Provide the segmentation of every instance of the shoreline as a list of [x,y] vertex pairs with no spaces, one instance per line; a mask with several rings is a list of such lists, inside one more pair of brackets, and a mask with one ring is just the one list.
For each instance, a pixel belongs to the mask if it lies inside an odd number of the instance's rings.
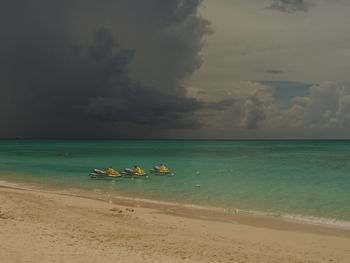
[[[0,187],[0,261],[7,262],[145,262],[284,262],[347,262],[350,254],[350,237],[332,229],[299,225],[296,230],[290,222],[276,227],[276,221],[266,221],[262,224],[262,218],[253,220],[251,216],[236,215],[234,221],[230,222],[208,219],[196,213],[191,216],[184,210],[170,211],[159,207],[155,208],[135,206],[101,200],[62,194]],[[180,211],[187,215],[182,217]]]
[[6,181],[0,180],[0,189],[4,188],[42,193],[53,194],[82,198],[106,202],[112,204],[127,206],[147,208],[156,210],[160,213],[188,218],[227,223],[235,223],[247,225],[255,227],[261,227],[276,230],[304,232],[337,236],[342,236],[350,238],[350,222],[345,221],[346,225],[335,224],[330,224],[329,222],[311,221],[307,221],[305,217],[291,217],[284,215],[274,215],[251,211],[247,211],[235,209],[230,209],[207,207],[196,205],[155,200],[133,197],[129,197],[114,195],[100,195],[88,193],[87,189],[80,189],[79,195],[65,190],[49,189],[39,189],[34,186],[31,189],[27,184],[21,185]]

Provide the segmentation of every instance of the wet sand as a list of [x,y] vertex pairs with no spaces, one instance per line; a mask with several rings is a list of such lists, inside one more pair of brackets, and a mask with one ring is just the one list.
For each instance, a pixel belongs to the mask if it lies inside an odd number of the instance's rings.
[[173,207],[147,204],[115,199],[105,201],[33,190],[23,190],[0,187],[0,262],[288,262],[350,262],[350,231],[340,229],[289,222],[281,219],[237,213],[223,214],[197,210],[179,206]]

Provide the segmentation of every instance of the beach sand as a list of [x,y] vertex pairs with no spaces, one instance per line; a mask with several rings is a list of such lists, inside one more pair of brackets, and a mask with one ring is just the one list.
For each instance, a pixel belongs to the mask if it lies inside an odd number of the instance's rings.
[[[23,190],[0,187],[0,262],[104,262],[299,262],[350,262],[350,230],[343,230],[286,222],[281,219],[269,219],[236,214],[230,215],[231,220],[208,220],[200,219],[196,211],[178,209],[178,213],[172,214],[169,209],[140,207],[135,202],[134,207],[92,199],[31,190]],[[180,216],[181,210],[184,216]]]

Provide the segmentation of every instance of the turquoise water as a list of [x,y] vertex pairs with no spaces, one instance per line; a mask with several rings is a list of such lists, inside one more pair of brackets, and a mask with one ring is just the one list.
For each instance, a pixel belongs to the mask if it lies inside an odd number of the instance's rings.
[[[79,140],[75,141],[61,140],[0,140],[0,180],[5,180],[38,183],[44,186],[53,186],[64,189],[77,188],[111,194],[212,207],[258,211],[266,213],[298,215],[308,217],[335,219],[350,222],[350,141],[157,141]],[[92,179],[87,176],[93,168],[101,168],[112,167],[118,170],[137,164],[147,170],[164,162],[176,175],[171,177],[152,175],[144,179],[134,179],[127,177],[111,180]]]

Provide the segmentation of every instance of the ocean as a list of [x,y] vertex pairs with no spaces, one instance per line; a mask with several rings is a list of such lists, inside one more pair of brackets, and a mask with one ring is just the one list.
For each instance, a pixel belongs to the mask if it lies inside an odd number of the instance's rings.
[[[117,196],[192,206],[197,208],[230,210],[270,215],[341,226],[350,227],[350,141],[228,141],[153,140],[0,140],[0,183],[4,184],[10,182],[39,188],[76,193],[80,191],[107,196]],[[121,172],[125,166],[132,168],[137,165],[148,171],[154,166],[164,163],[176,176],[163,176],[151,174],[146,178],[125,177],[113,179],[92,179],[87,175],[95,168],[104,169],[110,166]]]

